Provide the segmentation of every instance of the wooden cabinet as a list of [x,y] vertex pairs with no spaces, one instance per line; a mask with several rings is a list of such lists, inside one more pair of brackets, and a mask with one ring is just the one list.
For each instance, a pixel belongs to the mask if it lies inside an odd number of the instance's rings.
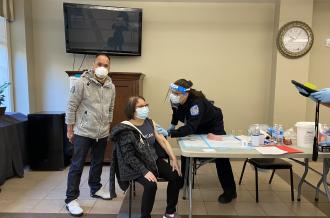
[[[111,127],[115,126],[117,124],[126,119],[124,112],[124,108],[127,102],[129,97],[139,95],[143,95],[143,82],[144,74],[140,73],[136,73],[114,72],[110,72],[110,76],[114,84],[116,89],[115,108],[114,107],[113,121]],[[106,163],[110,163],[112,158],[112,146],[110,142],[108,142],[105,153],[104,162]],[[69,76],[72,76],[76,74],[81,74],[83,71],[66,71]],[[91,158],[89,153],[86,159],[86,162],[90,162]]]

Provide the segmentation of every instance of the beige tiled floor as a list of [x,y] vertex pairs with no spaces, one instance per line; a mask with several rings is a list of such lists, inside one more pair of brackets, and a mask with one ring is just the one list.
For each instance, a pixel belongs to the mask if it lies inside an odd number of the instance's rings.
[[[226,205],[222,205],[217,202],[218,196],[222,191],[217,178],[214,164],[208,164],[199,169],[195,178],[195,188],[193,191],[193,215],[226,215],[251,216],[326,216],[313,203],[302,197],[301,202],[291,202],[289,184],[276,174],[271,185],[267,184],[271,172],[259,172],[259,199],[260,203],[255,203],[255,190],[254,171],[249,165],[246,169],[242,185],[237,187],[238,197],[231,203]],[[64,203],[66,184],[66,178],[68,169],[63,171],[53,172],[42,172],[26,171],[23,179],[15,178],[7,180],[3,186],[0,195],[0,212],[47,213],[66,213]],[[97,214],[117,214],[120,210],[124,197],[123,192],[117,187],[117,198],[111,201],[105,201],[89,197],[88,176],[89,167],[85,167],[81,182],[81,193],[79,201],[86,213]],[[166,204],[166,189],[167,183],[159,183],[154,207],[153,214],[163,214]],[[244,162],[235,160],[232,163],[235,179],[237,183]],[[188,200],[183,200],[180,195],[178,206],[178,214],[188,214]],[[102,182],[107,190],[108,184],[109,166],[105,166],[102,175]],[[320,179],[316,174],[311,173],[307,178],[315,184]],[[303,171],[302,167],[294,164],[294,172],[301,176]],[[322,165],[319,163],[312,163],[315,167],[320,169]]]

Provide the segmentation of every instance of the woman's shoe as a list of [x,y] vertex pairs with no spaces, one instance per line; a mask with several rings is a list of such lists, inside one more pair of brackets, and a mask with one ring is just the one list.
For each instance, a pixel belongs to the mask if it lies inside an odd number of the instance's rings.
[[229,195],[231,194],[227,194],[225,193],[221,194],[218,198],[218,202],[223,204],[230,203],[232,200],[237,198],[237,193],[235,192],[236,193]]

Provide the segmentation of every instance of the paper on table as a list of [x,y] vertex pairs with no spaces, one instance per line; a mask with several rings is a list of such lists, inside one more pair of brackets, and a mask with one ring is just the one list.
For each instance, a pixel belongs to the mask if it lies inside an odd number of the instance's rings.
[[[238,141],[237,137],[236,139],[235,136],[231,135],[230,135],[221,135],[222,139],[221,141]],[[213,139],[212,141],[214,141]]]
[[255,148],[259,153],[267,155],[279,155],[287,153],[287,152],[276,147],[272,146],[269,146],[265,147],[257,147]]
[[215,148],[220,147],[242,147],[242,143],[239,141],[234,142],[236,141],[208,141],[208,142],[210,146]]
[[210,146],[211,147],[215,148],[220,147],[224,148],[237,147],[242,147],[242,145],[241,141],[240,141],[233,136],[231,135],[222,135],[222,141],[212,140],[208,139],[207,136],[202,135],[203,138]]
[[185,147],[195,147],[204,148],[209,146],[201,139],[193,138],[192,138],[184,138],[183,143]]

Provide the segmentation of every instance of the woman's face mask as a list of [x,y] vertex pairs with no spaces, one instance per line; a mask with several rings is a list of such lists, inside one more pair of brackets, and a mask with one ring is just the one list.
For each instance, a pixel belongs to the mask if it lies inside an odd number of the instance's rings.
[[136,118],[141,119],[143,120],[147,118],[149,114],[149,107],[147,106],[142,107],[136,108]]
[[171,103],[176,104],[180,104],[180,95],[175,95],[177,94],[170,93],[170,96],[169,96]]
[[105,79],[108,74],[108,69],[102,66],[103,67],[99,67],[95,68],[95,74],[98,78],[103,79]]

